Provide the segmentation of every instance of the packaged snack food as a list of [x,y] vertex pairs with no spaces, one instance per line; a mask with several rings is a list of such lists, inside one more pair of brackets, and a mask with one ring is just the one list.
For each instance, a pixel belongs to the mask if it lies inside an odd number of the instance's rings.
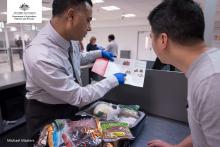
[[79,116],[88,115],[97,117],[102,121],[111,121],[124,122],[129,124],[129,128],[131,128],[138,124],[145,116],[145,115],[143,112],[139,111],[140,107],[139,105],[128,105],[114,104],[101,101],[98,101],[90,106],[84,110],[77,113],[76,115],[81,115]]
[[127,117],[133,117],[137,119],[139,116],[138,115],[138,111],[140,107],[139,105],[119,105],[119,106],[121,109],[120,116]]
[[115,122],[101,122],[101,127],[103,136],[103,140],[106,142],[113,142],[124,139],[133,140],[134,138],[130,131],[130,130],[127,123]]
[[99,128],[99,124],[100,125],[98,120],[93,118],[88,118],[90,119],[84,119],[76,121],[61,119],[56,120],[52,123],[45,126],[41,133],[40,137],[35,147],[43,147],[47,145],[50,147],[77,147],[94,146],[98,146],[102,141],[102,134]]
[[94,107],[93,114],[98,117],[102,120],[116,120],[114,121],[118,120],[118,115],[119,115],[121,111],[118,105],[116,105],[109,103],[102,103],[98,104],[95,108]]

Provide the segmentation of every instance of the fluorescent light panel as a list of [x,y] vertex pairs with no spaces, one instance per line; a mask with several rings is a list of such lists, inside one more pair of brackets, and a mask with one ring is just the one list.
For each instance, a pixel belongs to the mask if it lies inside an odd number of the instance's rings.
[[92,0],[93,5],[94,4],[101,3],[105,2],[102,0]]
[[6,10],[5,12],[1,12],[1,14],[6,15],[7,14]]
[[43,5],[42,10],[43,11],[51,11],[52,9],[53,8],[45,7]]
[[32,25],[32,29],[33,31],[36,30],[36,26],[34,25]]
[[108,6],[104,7],[100,7],[103,9],[107,11],[112,11],[119,10],[121,8],[114,6]]
[[132,17],[136,17],[136,15],[134,14],[123,14],[122,16],[127,18]]
[[47,18],[42,18],[43,21],[49,21],[51,19]]
[[15,27],[10,27],[10,31],[13,32],[17,31],[17,28]]

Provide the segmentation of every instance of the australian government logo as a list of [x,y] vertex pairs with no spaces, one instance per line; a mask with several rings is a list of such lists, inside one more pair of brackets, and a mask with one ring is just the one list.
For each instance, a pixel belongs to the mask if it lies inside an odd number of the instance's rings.
[[19,7],[20,9],[21,10],[25,11],[28,10],[30,8],[29,5],[28,5],[24,3]]
[[21,21],[30,21],[34,20],[37,16],[37,13],[36,12],[32,12],[28,11],[30,8],[30,6],[28,4],[24,3],[19,6],[19,10],[20,10],[22,11],[14,12],[12,16],[14,19],[14,20]]
[[10,23],[42,23],[42,0],[16,0],[16,3],[15,0],[7,0],[7,22]]

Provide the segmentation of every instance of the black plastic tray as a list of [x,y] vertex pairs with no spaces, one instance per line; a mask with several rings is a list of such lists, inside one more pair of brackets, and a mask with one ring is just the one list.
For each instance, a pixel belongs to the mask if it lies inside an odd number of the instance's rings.
[[[144,126],[144,121],[146,116],[144,112],[142,111],[138,111],[139,118],[137,120],[133,125],[129,126],[130,129],[132,133],[135,138],[139,135],[141,131]],[[118,104],[110,101],[107,102],[103,101],[97,101],[92,104],[83,109],[82,109],[77,113],[74,115],[88,115],[93,116],[93,110],[96,106],[97,105],[101,103],[107,103]]]

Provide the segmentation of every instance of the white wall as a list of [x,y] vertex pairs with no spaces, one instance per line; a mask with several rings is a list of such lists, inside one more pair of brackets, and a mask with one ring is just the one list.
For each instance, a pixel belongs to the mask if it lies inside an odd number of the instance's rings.
[[[116,41],[119,45],[119,50],[131,50],[131,58],[133,59],[137,59],[138,35],[138,32],[141,31],[150,31],[150,26],[148,25],[137,25],[135,26],[112,26],[100,27],[100,26],[93,28],[91,32],[88,33],[86,37],[83,41],[84,47],[86,50],[86,46],[89,42],[89,40],[91,36],[95,36],[97,39],[97,44],[102,46],[105,47],[107,46],[108,42],[108,35],[110,34],[114,34],[116,38]],[[215,35],[219,35],[220,37],[220,22],[218,27],[216,24],[215,29],[213,34],[213,38],[212,44],[215,48],[216,47],[220,48],[220,40],[216,41],[214,38]]]
[[102,46],[105,47],[107,46],[108,42],[108,35],[110,34],[114,34],[116,39],[115,40],[119,45],[119,50],[131,50],[131,58],[136,59],[137,53],[137,47],[138,31],[148,31],[150,30],[148,25],[138,25],[134,26],[125,26],[119,27],[115,26],[111,27],[97,27],[93,28],[91,32],[88,33],[86,37],[83,41],[84,46],[86,49],[86,46],[89,42],[89,40],[91,36],[95,36],[97,39],[97,44]]

